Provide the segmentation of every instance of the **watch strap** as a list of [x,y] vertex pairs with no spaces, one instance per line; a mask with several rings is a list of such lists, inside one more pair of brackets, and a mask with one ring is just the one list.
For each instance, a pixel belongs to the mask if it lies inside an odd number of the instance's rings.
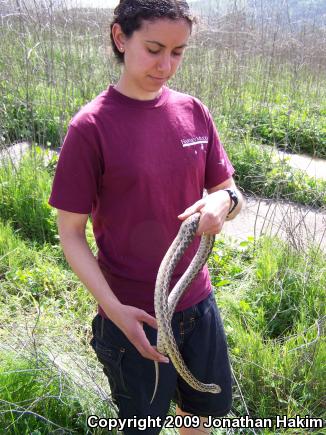
[[238,196],[235,190],[230,188],[224,189],[229,195],[231,200],[231,205],[229,211],[227,215],[227,217],[232,213],[237,206],[239,202]]

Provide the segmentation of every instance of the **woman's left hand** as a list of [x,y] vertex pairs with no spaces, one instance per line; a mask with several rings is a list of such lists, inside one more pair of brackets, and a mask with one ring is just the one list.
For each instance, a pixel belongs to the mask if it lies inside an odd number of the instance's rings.
[[201,216],[196,234],[198,237],[204,233],[207,234],[216,234],[220,233],[230,208],[230,196],[225,190],[218,190],[206,196],[189,207],[181,214],[177,217],[182,221],[191,215],[197,212],[201,212]]

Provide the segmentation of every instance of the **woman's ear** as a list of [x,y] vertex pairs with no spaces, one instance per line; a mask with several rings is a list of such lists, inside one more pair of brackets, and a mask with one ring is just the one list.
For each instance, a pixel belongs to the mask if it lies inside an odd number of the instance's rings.
[[116,23],[115,23],[112,28],[112,36],[114,41],[117,48],[120,52],[124,52],[125,46],[124,47],[126,38],[121,28],[120,24]]

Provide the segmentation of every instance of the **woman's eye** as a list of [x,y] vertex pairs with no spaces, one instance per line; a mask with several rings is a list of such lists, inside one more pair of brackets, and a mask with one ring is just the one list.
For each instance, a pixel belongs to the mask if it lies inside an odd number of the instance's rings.
[[159,52],[160,51],[156,51],[149,49],[148,48],[148,52],[152,54],[158,54]]
[[[160,52],[160,50],[154,50],[147,48],[149,49],[147,49],[149,53],[155,55],[155,54],[159,54]],[[183,52],[172,52],[172,55],[178,57],[182,56]]]

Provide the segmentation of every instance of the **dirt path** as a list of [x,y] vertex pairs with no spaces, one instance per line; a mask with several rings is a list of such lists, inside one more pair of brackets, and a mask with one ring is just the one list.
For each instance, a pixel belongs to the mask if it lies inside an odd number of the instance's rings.
[[[288,241],[297,247],[306,247],[308,243],[313,243],[320,247],[326,252],[326,209],[322,212],[311,208],[283,201],[265,200],[255,197],[247,197],[246,207],[234,221],[226,222],[223,229],[223,233],[234,237],[241,240],[246,240],[248,236],[258,237],[263,234],[270,234],[277,235],[283,239]],[[316,158],[306,155],[302,155],[290,154],[268,146],[263,147],[272,152],[280,159],[286,159],[289,164],[295,169],[299,169],[304,171],[310,176],[326,180],[326,160]]]
[[225,223],[223,229],[223,233],[241,240],[245,240],[250,236],[258,237],[263,234],[269,234],[277,235],[283,239],[288,241],[294,246],[304,248],[310,243],[316,244],[326,251],[326,210],[323,212],[318,212],[308,207],[297,205],[290,203],[271,200],[264,200],[252,197],[247,197],[246,205],[243,211],[234,220]]
[[0,163],[3,162],[10,160],[14,165],[17,165],[25,152],[29,149],[30,145],[26,142],[21,142],[23,143],[18,143],[8,148],[0,149]]
[[306,172],[310,177],[320,178],[326,180],[326,160],[324,159],[312,157],[306,154],[293,154],[282,151],[274,147],[267,145],[261,145],[261,147],[268,151],[273,153],[275,156],[281,160],[287,160],[290,166],[296,169],[302,170]]

